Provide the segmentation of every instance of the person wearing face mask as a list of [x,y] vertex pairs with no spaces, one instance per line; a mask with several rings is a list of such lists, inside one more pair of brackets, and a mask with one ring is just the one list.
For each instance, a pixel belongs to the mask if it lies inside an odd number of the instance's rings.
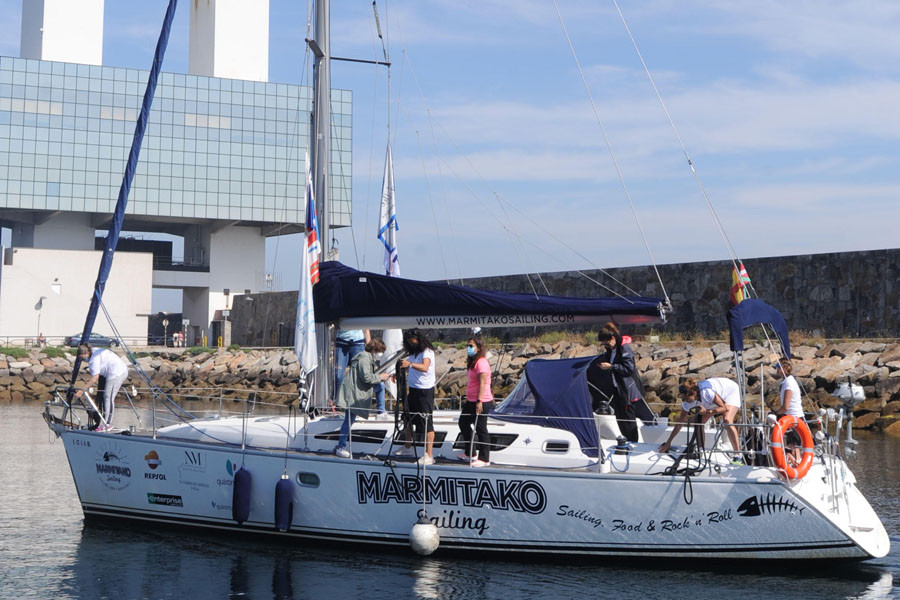
[[[425,440],[425,453],[417,462],[426,465],[434,464],[433,452],[434,430],[432,415],[434,402],[435,370],[435,359],[434,348],[426,336],[419,329],[405,332],[403,344],[410,356],[400,362],[401,368],[409,368],[408,379],[409,391],[407,397],[408,410],[411,416],[411,425],[417,441]],[[407,437],[407,446],[399,452],[408,453],[411,449],[411,441]]]
[[643,400],[644,394],[636,371],[633,351],[629,345],[622,342],[622,337],[615,323],[609,322],[602,327],[598,334],[598,341],[606,350],[588,366],[587,377],[595,411],[607,405],[611,407],[616,416],[620,431],[631,442],[638,442],[638,431],[635,418],[639,417],[646,421],[655,419]]
[[[469,338],[466,346],[467,356],[467,399],[463,404],[459,420],[459,425],[466,450],[458,456],[461,460],[469,461],[472,467],[482,467],[490,464],[490,436],[487,429],[488,416],[493,406],[493,398],[491,388],[491,369],[486,357],[482,341],[478,335]],[[472,448],[473,424],[475,429],[474,433],[478,455],[468,455]]]

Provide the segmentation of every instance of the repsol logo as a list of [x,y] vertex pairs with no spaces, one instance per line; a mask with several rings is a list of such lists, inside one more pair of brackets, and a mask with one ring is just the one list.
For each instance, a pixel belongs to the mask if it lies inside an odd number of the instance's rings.
[[450,477],[427,478],[423,480],[413,475],[397,476],[393,474],[369,473],[357,471],[358,504],[364,504],[370,501],[377,504],[392,502],[407,504],[419,504],[423,502],[423,490],[430,502],[453,506],[461,506],[477,508],[486,507],[498,510],[508,510],[538,515],[545,510],[547,502],[546,492],[539,483],[529,480],[496,480]]
[[144,472],[144,478],[150,480],[159,480],[163,481],[166,480],[166,475],[162,473],[156,473]]

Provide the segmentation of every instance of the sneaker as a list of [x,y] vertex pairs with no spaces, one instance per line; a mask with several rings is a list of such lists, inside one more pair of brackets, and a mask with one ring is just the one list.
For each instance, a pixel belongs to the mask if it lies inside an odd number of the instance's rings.
[[745,466],[744,463],[743,459],[740,457],[734,457],[731,462],[731,465],[736,466]]
[[103,432],[107,431],[111,429],[111,426],[107,424],[101,424],[94,430],[98,432]]
[[417,463],[423,465],[433,465],[435,461],[433,457],[429,455],[425,454],[417,460]]
[[457,458],[462,461],[469,462],[473,459],[471,457],[464,452],[457,455]]
[[414,449],[411,447],[401,447],[400,449],[394,452],[394,455],[403,457],[414,456]]
[[334,454],[339,457],[344,458],[350,458],[351,454],[345,447],[341,446],[337,446],[334,450]]
[[489,466],[491,462],[487,461],[484,461],[477,458],[476,458],[471,461],[470,466],[473,467],[482,467]]
[[376,416],[376,420],[381,421],[388,421],[392,419],[392,415],[391,414],[386,412],[381,412],[383,413],[378,413]]

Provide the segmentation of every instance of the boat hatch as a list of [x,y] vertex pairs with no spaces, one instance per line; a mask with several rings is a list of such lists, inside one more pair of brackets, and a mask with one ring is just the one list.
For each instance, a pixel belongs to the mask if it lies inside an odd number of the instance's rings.
[[544,443],[543,452],[548,453],[567,453],[569,448],[569,442],[564,440],[549,440]]
[[298,472],[296,475],[296,480],[299,485],[306,487],[319,487],[320,483],[320,480],[318,475],[314,473],[304,472]]

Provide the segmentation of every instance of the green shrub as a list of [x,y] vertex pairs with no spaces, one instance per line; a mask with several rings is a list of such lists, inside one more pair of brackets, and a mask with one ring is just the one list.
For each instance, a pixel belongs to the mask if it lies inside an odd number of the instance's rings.
[[26,349],[18,347],[8,346],[0,347],[0,354],[4,354],[11,357],[16,359],[20,359],[29,357],[29,353]]
[[227,348],[227,350],[233,352],[242,350],[241,349],[241,347],[237,344],[230,344]]
[[199,354],[206,353],[212,353],[216,351],[216,349],[206,346],[193,346],[185,350],[185,354],[187,354],[191,356],[195,356]]
[[64,357],[68,353],[74,355],[76,349],[68,349],[57,347],[47,347],[42,350],[42,354],[49,358],[60,358]]

